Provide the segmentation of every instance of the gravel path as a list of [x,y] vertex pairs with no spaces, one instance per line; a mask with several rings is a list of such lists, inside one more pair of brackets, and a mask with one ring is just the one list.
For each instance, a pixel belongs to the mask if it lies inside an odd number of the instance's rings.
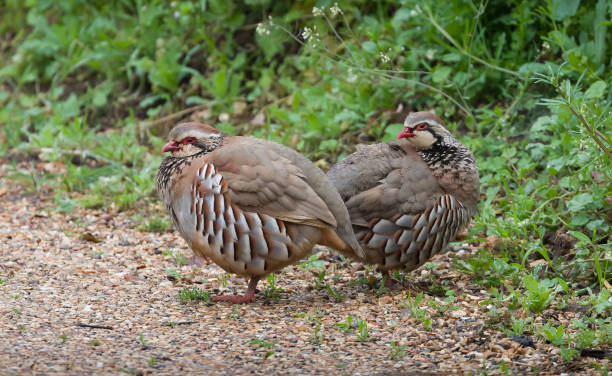
[[[91,210],[65,214],[54,210],[53,201],[40,201],[34,196],[23,196],[19,187],[0,187],[0,375],[25,374],[169,374],[347,374],[477,374],[487,369],[488,374],[502,373],[500,361],[515,374],[587,374],[596,372],[589,357],[567,364],[560,359],[558,348],[536,340],[535,347],[523,347],[492,326],[488,316],[488,293],[470,282],[467,276],[450,268],[453,255],[438,256],[434,270],[419,270],[407,276],[411,286],[380,294],[365,282],[378,278],[378,274],[355,263],[343,262],[330,251],[318,250],[318,260],[287,268],[276,275],[276,292],[265,282],[260,282],[256,303],[247,305],[207,304],[200,301],[181,302],[178,291],[195,287],[213,293],[244,292],[246,281],[233,275],[224,281],[225,272],[215,266],[179,265],[169,251],[191,257],[192,253],[174,232],[148,233],[137,230],[139,211],[115,213]],[[404,303],[419,292],[441,284],[452,286],[457,298],[450,304],[426,291],[420,307],[432,323],[429,331]],[[361,318],[367,322],[367,337],[360,333],[357,323]],[[324,286],[329,286],[342,295],[336,300]],[[181,274],[177,278],[167,277],[170,268]],[[351,315],[352,325],[339,326]],[[106,328],[93,328],[78,324],[98,325]],[[607,365],[607,360],[597,360],[598,364]]]

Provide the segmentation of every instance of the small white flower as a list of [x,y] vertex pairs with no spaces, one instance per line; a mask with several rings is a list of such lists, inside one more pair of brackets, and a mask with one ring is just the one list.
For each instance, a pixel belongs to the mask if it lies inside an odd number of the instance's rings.
[[383,52],[379,52],[379,57],[382,62],[386,64],[387,63],[390,61],[390,57],[384,53]]
[[302,38],[306,41],[309,41],[311,38],[313,34],[313,32],[311,28],[307,27],[305,27],[301,34]]
[[333,6],[330,8],[330,12],[333,19],[337,14],[341,14],[342,12],[342,11],[339,7],[337,2],[335,2]]
[[176,20],[177,19],[180,17],[180,13],[179,11],[175,11],[173,14],[173,16]]
[[346,79],[347,82],[352,83],[356,82],[358,78],[356,74],[354,74],[352,69],[350,68],[349,67],[348,74],[348,75]]
[[319,8],[315,6],[312,10],[312,13],[315,17],[322,16],[324,15],[323,10],[323,8]]
[[260,35],[270,35],[270,31],[268,27],[264,24],[259,22],[256,28],[256,33]]
[[174,1],[173,0],[170,4],[170,7],[173,8],[176,6],[176,2]]
[[227,122],[230,118],[229,114],[224,112],[219,115],[219,121],[223,122]]

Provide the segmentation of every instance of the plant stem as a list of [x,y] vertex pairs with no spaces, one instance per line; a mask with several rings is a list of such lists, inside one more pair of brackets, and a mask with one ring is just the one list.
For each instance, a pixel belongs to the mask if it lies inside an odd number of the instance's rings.
[[568,98],[558,85],[553,85],[561,97],[564,103],[572,112],[584,127],[587,131],[589,135],[593,140],[604,152],[609,160],[612,160],[612,151],[610,151],[599,137],[602,137],[604,141],[608,142],[599,131],[595,129],[594,125],[589,124],[589,123],[584,117],[570,102]]
[[496,70],[519,77],[523,77],[521,74],[515,71],[494,65],[482,59],[477,57],[466,50],[459,45],[455,40],[442,26],[437,23],[428,7],[423,7],[427,13],[429,21],[458,51],[470,58],[492,69]]

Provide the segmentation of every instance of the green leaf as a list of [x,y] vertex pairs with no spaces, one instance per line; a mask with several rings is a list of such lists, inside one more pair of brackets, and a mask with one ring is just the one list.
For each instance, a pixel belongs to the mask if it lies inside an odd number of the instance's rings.
[[366,51],[372,54],[375,54],[377,51],[377,47],[375,43],[371,41],[367,41],[362,44],[362,48]]
[[406,8],[399,8],[395,13],[392,20],[391,19],[391,24],[395,30],[402,30],[402,27],[405,27],[406,22],[410,20],[411,16],[412,9]]
[[575,196],[567,203],[568,210],[574,212],[582,210],[585,206],[592,202],[593,202],[593,198],[591,194],[589,193],[583,193]]
[[580,241],[585,243],[586,244],[591,244],[592,242],[592,240],[587,236],[581,232],[577,231],[569,230],[571,231],[568,231],[569,234]]
[[574,215],[571,217],[570,224],[575,227],[583,226],[584,225],[589,221],[590,217],[587,215],[583,213],[578,213],[580,214]]
[[[564,156],[548,161],[547,168],[548,168],[551,175],[555,175],[557,173],[565,166],[567,162],[567,158]],[[553,170],[555,171],[551,171],[551,169]]]
[[588,89],[585,93],[585,98],[588,99],[598,99],[603,97],[605,93],[607,85],[605,81],[601,80],[594,82]]
[[606,233],[609,229],[609,225],[605,223],[603,219],[598,219],[590,222],[586,226],[588,230],[592,231],[597,230],[598,233]]
[[440,67],[436,69],[432,75],[432,81],[435,83],[442,83],[446,81],[451,72],[452,71],[450,67]]
[[531,128],[531,132],[548,131],[551,127],[551,125],[554,125],[554,121],[555,121],[554,117],[545,115],[546,116],[541,116],[537,118],[537,119],[533,124]]
[[607,48],[606,39],[607,32],[607,28],[605,24],[608,5],[608,2],[612,7],[612,2],[605,0],[598,0],[595,10],[595,18],[593,22],[595,30],[594,41],[594,48],[595,52],[594,60],[597,65],[602,63],[606,53]]
[[556,21],[560,21],[569,16],[573,16],[576,14],[580,1],[581,0],[553,0],[552,5],[552,13],[553,17]]
[[215,73],[212,77],[213,82],[214,94],[216,98],[223,98],[227,92],[228,88],[226,79],[226,75],[227,71],[223,69]]
[[385,133],[382,140],[383,142],[387,142],[396,139],[398,135],[404,128],[403,124],[391,124],[385,128]]

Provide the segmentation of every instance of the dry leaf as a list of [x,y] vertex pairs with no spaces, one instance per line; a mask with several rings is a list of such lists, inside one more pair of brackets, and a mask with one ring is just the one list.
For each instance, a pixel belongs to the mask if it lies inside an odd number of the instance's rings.
[[95,243],[99,243],[100,241],[99,239],[89,232],[86,232],[82,234],[80,238],[83,240],[88,241]]

